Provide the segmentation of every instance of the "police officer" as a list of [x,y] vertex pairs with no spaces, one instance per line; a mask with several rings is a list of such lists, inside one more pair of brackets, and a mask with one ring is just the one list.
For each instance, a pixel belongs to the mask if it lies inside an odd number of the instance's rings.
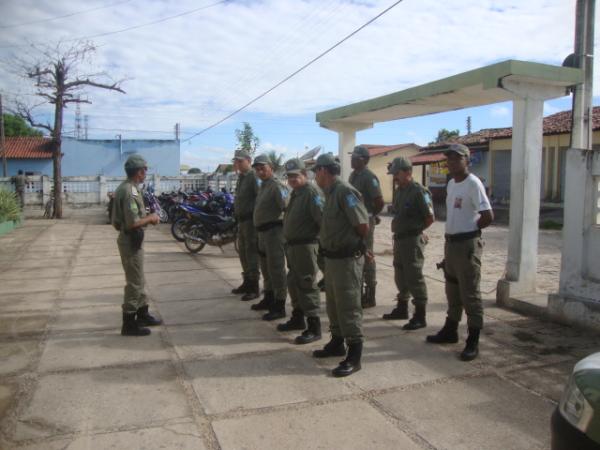
[[233,159],[234,168],[238,173],[238,178],[234,203],[234,212],[238,225],[238,242],[239,256],[243,272],[243,281],[241,285],[231,291],[235,294],[244,294],[240,299],[246,301],[258,298],[259,294],[259,262],[257,233],[253,223],[253,213],[260,182],[251,166],[251,155],[245,150],[236,150]]
[[[347,356],[331,373],[337,377],[348,376],[360,369],[363,343],[361,295],[361,287],[364,262],[363,254],[373,257],[366,249],[366,241],[369,231],[369,217],[359,192],[349,184],[339,179],[340,163],[331,153],[318,156],[314,169],[316,181],[325,194],[325,202],[319,238],[322,252],[325,258],[326,299],[327,311],[330,323],[331,339],[322,349],[313,352],[313,357]],[[346,356],[344,340],[348,343],[348,351]]]
[[17,196],[19,199],[21,209],[24,209],[25,201],[24,196],[25,194],[26,176],[24,175],[22,170],[18,170],[18,174],[12,177],[11,181],[14,183]]
[[483,245],[481,230],[490,225],[493,219],[493,213],[483,185],[479,179],[468,171],[470,152],[467,146],[460,144],[451,144],[445,152],[448,170],[452,178],[448,183],[446,204],[447,216],[445,227],[444,267],[446,296],[448,304],[447,315],[444,327],[435,335],[427,336],[427,342],[440,344],[458,342],[457,328],[462,316],[463,308],[467,315],[468,335],[465,347],[460,356],[463,361],[470,361],[477,357],[480,332],[483,326],[483,309],[480,290],[481,260]]
[[398,291],[398,304],[390,314],[384,314],[383,319],[408,319],[408,293],[412,294],[415,311],[413,316],[408,323],[402,327],[406,330],[415,330],[426,326],[426,316],[427,290],[422,270],[424,262],[424,249],[426,242],[422,232],[434,222],[433,209],[430,192],[412,179],[412,166],[411,161],[403,157],[397,157],[392,162],[389,168],[388,173],[393,175],[398,187],[394,194],[392,230],[394,234],[394,269],[395,281]]
[[261,183],[256,200],[253,216],[253,222],[258,234],[258,249],[266,297],[251,309],[268,309],[267,313],[262,316],[263,320],[272,321],[286,316],[285,305],[287,290],[283,228],[283,216],[289,197],[287,187],[275,177],[270,159],[267,155],[263,154],[255,158],[252,166],[260,179]]
[[[306,344],[321,339],[321,325],[319,316],[320,302],[320,290],[317,284],[317,273],[319,269],[317,261],[318,249],[318,237],[322,216],[323,201],[316,187],[308,182],[304,161],[295,158],[285,162],[285,167],[288,183],[292,190],[290,201],[285,213],[283,231],[286,244],[286,253],[289,270],[287,276],[288,288],[293,309],[290,321],[277,326],[278,331],[304,330],[302,334],[295,339],[295,344]],[[304,319],[306,315],[307,327]]]
[[160,220],[157,214],[146,215],[142,194],[137,188],[145,180],[147,169],[147,163],[139,154],[133,154],[126,160],[125,167],[127,180],[120,184],[115,192],[112,216],[112,224],[119,232],[117,242],[122,263],[125,272],[126,284],[124,291],[124,301],[122,306],[123,316],[123,322],[121,334],[125,336],[144,336],[150,334],[150,330],[143,327],[160,325],[162,321],[155,318],[149,314],[145,286],[143,263],[144,252],[142,246],[144,235],[144,228],[149,224],[157,225]]
[[[361,146],[356,146],[351,154],[351,166],[354,170],[350,175],[349,180],[350,184],[356,188],[361,194],[366,208],[369,215],[369,233],[366,240],[367,249],[372,253],[374,242],[374,232],[378,214],[380,213],[384,205],[380,184],[376,175],[367,167],[370,157],[367,147]],[[363,308],[368,308],[376,306],[376,267],[375,258],[368,259],[370,260],[365,259],[363,281],[365,288],[361,300]]]

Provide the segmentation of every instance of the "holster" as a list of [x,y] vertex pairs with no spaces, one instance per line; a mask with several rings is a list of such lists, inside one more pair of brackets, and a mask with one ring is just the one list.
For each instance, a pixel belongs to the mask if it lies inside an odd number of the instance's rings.
[[136,228],[126,233],[130,239],[131,245],[132,250],[137,251],[141,249],[144,238],[144,232],[143,228]]

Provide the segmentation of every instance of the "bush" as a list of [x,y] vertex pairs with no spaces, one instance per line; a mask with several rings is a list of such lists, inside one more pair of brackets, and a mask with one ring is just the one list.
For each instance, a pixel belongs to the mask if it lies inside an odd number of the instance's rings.
[[556,221],[550,219],[546,220],[545,220],[540,223],[540,229],[547,230],[562,230],[563,226],[562,224]]
[[18,201],[15,193],[2,189],[0,189],[0,222],[11,221],[16,221],[20,220],[20,209]]

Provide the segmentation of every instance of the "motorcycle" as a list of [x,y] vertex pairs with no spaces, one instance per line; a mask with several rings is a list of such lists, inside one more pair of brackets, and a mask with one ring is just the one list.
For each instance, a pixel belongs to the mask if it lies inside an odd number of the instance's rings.
[[219,247],[222,251],[222,246],[232,242],[235,244],[236,251],[238,251],[237,244],[237,223],[233,217],[230,217],[198,211],[185,229],[184,234],[185,239],[184,243],[187,249],[192,253],[196,253],[202,250],[206,244]]
[[143,199],[148,213],[154,213],[158,215],[162,224],[168,222],[169,218],[167,211],[162,207],[154,194],[154,190],[152,186],[148,186],[147,188],[143,190]]

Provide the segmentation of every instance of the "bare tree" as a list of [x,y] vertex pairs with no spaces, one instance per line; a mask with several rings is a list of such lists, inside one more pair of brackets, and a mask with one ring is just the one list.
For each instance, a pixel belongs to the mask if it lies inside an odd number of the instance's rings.
[[[28,104],[17,101],[15,112],[28,122],[31,126],[47,130],[52,136],[54,192],[54,218],[62,218],[62,194],[61,152],[63,121],[63,112],[69,103],[92,103],[86,98],[82,98],[85,89],[90,87],[126,93],[120,87],[124,80],[114,81],[105,72],[87,73],[83,71],[84,67],[90,63],[96,47],[92,42],[77,42],[67,47],[62,44],[52,47],[31,46],[32,50],[28,55],[17,59],[18,69],[20,75],[33,82],[37,90],[36,95],[44,100],[35,104]],[[49,122],[44,123],[35,119],[34,110],[38,107],[48,103],[54,105],[54,122],[52,126]]]

